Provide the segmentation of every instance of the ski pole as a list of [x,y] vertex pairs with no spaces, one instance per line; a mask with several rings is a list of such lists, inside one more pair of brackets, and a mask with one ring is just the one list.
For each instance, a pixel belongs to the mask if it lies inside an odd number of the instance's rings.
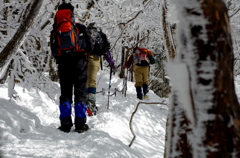
[[100,62],[101,70],[103,70],[102,61],[102,57],[100,55]]
[[109,85],[108,96],[107,109],[109,109],[109,102],[110,92],[111,84],[112,70],[112,65],[110,68],[110,74]]
[[124,95],[126,98],[127,85],[128,72],[129,70],[127,68],[127,73],[125,79],[125,83],[124,88],[125,86],[124,91]]

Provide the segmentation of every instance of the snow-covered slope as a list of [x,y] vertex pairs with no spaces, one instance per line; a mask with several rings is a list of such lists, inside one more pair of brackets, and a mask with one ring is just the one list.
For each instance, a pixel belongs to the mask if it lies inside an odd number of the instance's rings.
[[[121,92],[117,92],[117,96],[111,96],[109,109],[107,109],[107,100],[109,76],[108,72],[100,71],[98,74],[98,92],[105,88],[105,96],[101,93],[97,93],[97,104],[99,107],[99,111],[97,115],[92,117],[87,117],[87,122],[91,129],[83,134],[73,133],[64,133],[57,130],[59,123],[59,116],[58,103],[59,91],[56,91],[55,100],[50,99],[47,95],[40,91],[33,88],[29,91],[25,89],[20,85],[16,85],[16,98],[10,101],[7,94],[7,84],[0,85],[0,141],[1,145],[0,149],[4,158],[18,158],[31,157],[51,158],[55,157],[60,158],[116,158],[128,158],[132,157],[141,158],[162,158],[164,150],[165,128],[166,118],[168,109],[166,105],[160,104],[141,104],[135,114],[131,123],[136,138],[130,148],[129,145],[133,137],[130,128],[130,119],[139,101],[136,98],[134,83],[128,82],[128,88],[126,98]],[[122,90],[123,81],[113,75],[112,80],[111,95],[115,88]],[[160,98],[150,91],[150,98],[147,102],[163,102],[168,104],[168,100]],[[59,89],[59,85],[56,83],[56,89]]]

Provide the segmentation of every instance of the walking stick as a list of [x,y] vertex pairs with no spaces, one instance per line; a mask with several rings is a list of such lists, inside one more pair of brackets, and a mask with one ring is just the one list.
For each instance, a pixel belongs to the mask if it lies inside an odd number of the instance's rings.
[[127,68],[127,73],[125,77],[124,90],[124,96],[126,97],[127,88],[127,84],[128,72],[129,70]]
[[110,76],[109,83],[108,96],[107,109],[109,109],[109,101],[110,93],[111,85],[112,71],[112,65],[110,68]]
[[103,70],[102,61],[102,57],[100,55],[100,62],[101,70]]

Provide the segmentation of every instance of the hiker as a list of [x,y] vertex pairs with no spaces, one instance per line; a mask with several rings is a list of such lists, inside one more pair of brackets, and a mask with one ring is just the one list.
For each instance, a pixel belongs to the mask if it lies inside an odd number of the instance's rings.
[[104,56],[106,60],[111,68],[115,68],[114,64],[114,60],[112,58],[110,50],[109,52],[110,46],[110,44],[105,33],[103,33],[101,29],[93,22],[88,25],[88,27],[87,27],[91,35],[94,47],[90,55],[89,53],[88,60],[88,75],[86,88],[87,96],[87,101],[88,111],[87,111],[89,116],[94,115],[96,115],[98,108],[96,105],[96,95],[97,83],[96,85],[97,74],[100,68],[101,56]]
[[[148,97],[147,93],[149,92],[148,83],[148,78],[150,67],[150,66],[148,65],[156,63],[153,57],[153,52],[152,52],[145,48],[135,47],[133,50],[133,54],[129,57],[125,64],[125,68],[130,68],[133,62],[133,68],[135,80],[135,85],[137,94],[137,98],[141,100],[144,98],[148,98]],[[124,74],[120,74],[121,77]],[[123,70],[122,72],[124,72]]]
[[[58,73],[60,81],[60,88],[61,92],[59,110],[60,108],[60,123],[61,125],[58,129],[64,132],[70,132],[73,123],[71,115],[72,114],[73,94],[74,96],[74,105],[75,117],[74,121],[75,127],[75,131],[80,133],[87,130],[89,128],[86,122],[86,95],[85,90],[87,78],[87,54],[91,53],[92,49],[92,43],[91,38],[87,29],[85,25],[77,23],[75,23],[74,16],[74,7],[69,3],[62,3],[58,8],[56,14],[52,32],[51,33],[51,39],[50,37],[52,55],[54,56],[58,65]],[[84,36],[84,41],[80,41],[80,36]]]

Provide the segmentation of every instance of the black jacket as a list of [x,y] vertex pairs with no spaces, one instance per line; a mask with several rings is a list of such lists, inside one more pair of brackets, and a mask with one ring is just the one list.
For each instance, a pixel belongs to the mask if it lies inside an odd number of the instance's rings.
[[85,25],[77,23],[76,22],[76,26],[80,31],[81,34],[82,32],[85,39],[86,44],[86,48],[85,46],[84,51],[88,53],[88,54],[92,52],[93,48],[93,44],[92,39],[88,30]]
[[110,51],[110,42],[109,42],[105,33],[101,32],[101,36],[104,42],[102,50],[100,50],[99,51],[99,47],[95,45],[94,47],[93,45],[93,49],[91,54],[100,55],[98,54],[102,51],[105,52],[102,54],[105,54],[109,49]]

